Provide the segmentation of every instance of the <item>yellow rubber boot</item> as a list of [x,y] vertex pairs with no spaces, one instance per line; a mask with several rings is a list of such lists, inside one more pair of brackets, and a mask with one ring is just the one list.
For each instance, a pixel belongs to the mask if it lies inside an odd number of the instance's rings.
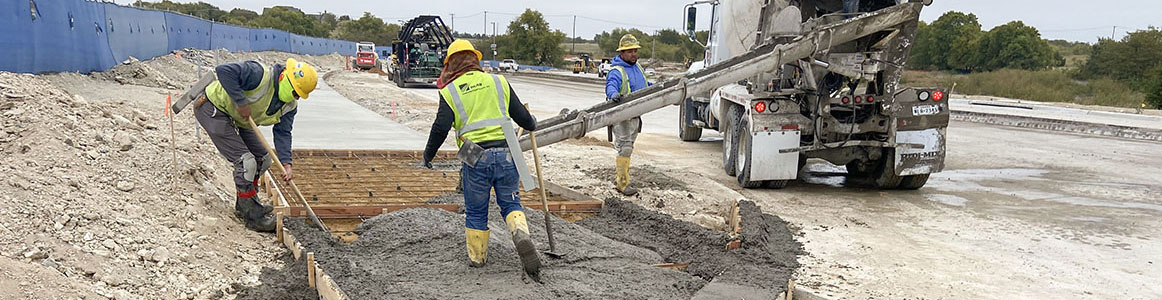
[[539,282],[539,271],[541,263],[534,244],[532,240],[525,215],[522,211],[512,211],[505,217],[509,230],[512,234],[513,241],[523,266],[525,272],[535,280]]
[[624,195],[629,196],[635,195],[638,191],[634,188],[629,186],[630,182],[629,171],[630,161],[630,157],[623,157],[619,156],[616,160],[617,165],[616,172],[616,187],[619,192]]
[[466,228],[466,241],[467,251],[470,262],[470,266],[475,267],[482,267],[486,262],[486,256],[490,232],[491,231]]

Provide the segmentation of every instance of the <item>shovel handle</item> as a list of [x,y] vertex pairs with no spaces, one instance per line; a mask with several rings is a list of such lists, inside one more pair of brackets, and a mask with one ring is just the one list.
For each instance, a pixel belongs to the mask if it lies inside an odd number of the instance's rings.
[[[265,149],[273,159],[276,167],[282,174],[286,175],[287,173],[275,151],[267,142],[262,133],[252,118],[247,118],[248,124],[250,125],[251,129],[256,135]],[[317,216],[293,180],[288,180],[288,184],[298,197],[301,202],[308,213],[310,218],[325,232],[329,234],[329,230]]]

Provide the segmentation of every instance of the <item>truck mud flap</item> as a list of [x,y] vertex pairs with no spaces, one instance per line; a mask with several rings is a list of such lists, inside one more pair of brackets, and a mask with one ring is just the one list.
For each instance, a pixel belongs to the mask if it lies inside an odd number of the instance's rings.
[[896,136],[896,143],[909,146],[897,146],[895,150],[895,174],[901,176],[928,174],[939,172],[944,168],[946,129],[942,127],[911,131],[897,131]]
[[799,147],[800,141],[800,130],[788,130],[784,131],[757,132],[752,136],[751,163],[750,180],[792,180],[797,178],[799,167],[799,152],[780,153],[782,149]]

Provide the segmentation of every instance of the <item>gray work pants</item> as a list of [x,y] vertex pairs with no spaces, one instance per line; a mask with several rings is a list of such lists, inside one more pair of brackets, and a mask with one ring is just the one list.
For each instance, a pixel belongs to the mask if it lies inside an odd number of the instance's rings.
[[615,123],[612,130],[614,135],[614,147],[618,152],[618,156],[623,157],[630,157],[633,151],[634,143],[642,126],[641,120],[638,116],[628,120]]
[[[253,189],[254,178],[262,174],[257,174],[257,169],[267,157],[267,153],[258,137],[253,130],[236,127],[232,117],[216,108],[212,103],[207,102],[195,109],[195,116],[200,125],[204,128],[213,143],[223,157],[234,165],[233,177],[238,191],[243,192]],[[248,173],[253,174],[251,178],[247,177]]]

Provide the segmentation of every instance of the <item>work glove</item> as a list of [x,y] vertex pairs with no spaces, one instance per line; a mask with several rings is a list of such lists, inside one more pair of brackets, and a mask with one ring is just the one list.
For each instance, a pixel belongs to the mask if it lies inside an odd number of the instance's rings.
[[622,100],[623,95],[619,94],[618,94],[610,98],[609,99],[609,100],[615,103],[620,103]]
[[435,169],[430,161],[424,161],[423,163],[423,167],[429,169]]

